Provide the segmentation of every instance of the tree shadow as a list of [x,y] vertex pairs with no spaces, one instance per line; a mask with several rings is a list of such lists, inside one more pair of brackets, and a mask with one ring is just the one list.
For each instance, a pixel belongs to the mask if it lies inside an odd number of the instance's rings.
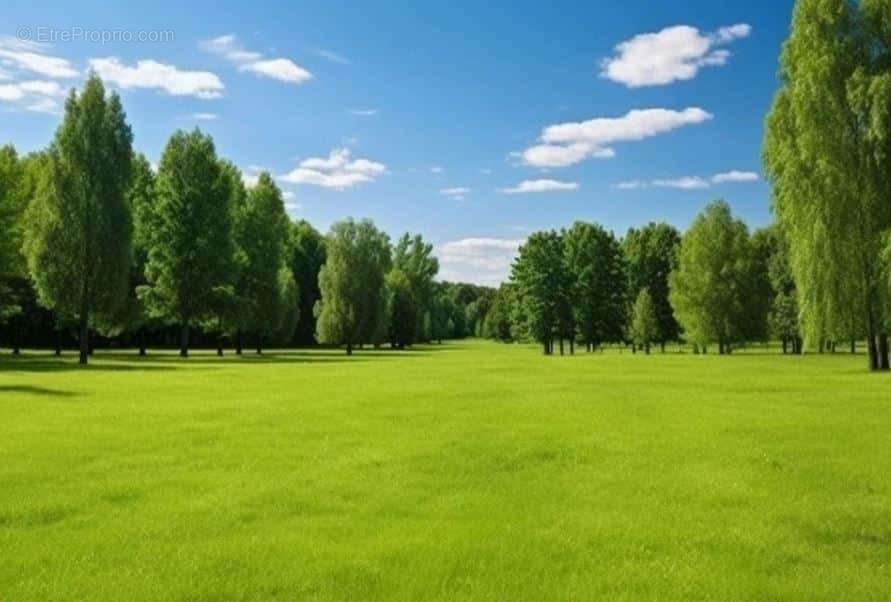
[[62,398],[69,398],[78,396],[73,392],[50,389],[42,387],[27,385],[0,385],[0,395],[7,394],[24,394],[38,396]]
[[91,358],[91,363],[85,366],[78,363],[76,358],[66,357],[59,358],[34,355],[24,355],[13,358],[0,360],[0,372],[44,373],[73,371],[106,372],[149,371],[173,370],[172,367],[165,366],[118,364],[111,364],[105,363],[106,358]]

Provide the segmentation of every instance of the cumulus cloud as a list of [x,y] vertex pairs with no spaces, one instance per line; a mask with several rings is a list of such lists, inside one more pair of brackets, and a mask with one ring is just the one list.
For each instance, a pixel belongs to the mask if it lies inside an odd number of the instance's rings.
[[712,177],[712,182],[717,184],[728,183],[745,183],[759,181],[761,176],[754,172],[738,171],[734,170],[729,172],[717,174]]
[[655,33],[641,34],[616,46],[616,55],[606,59],[601,64],[601,76],[612,81],[623,84],[631,88],[662,85],[693,79],[702,67],[726,65],[731,53],[720,47],[751,35],[751,27],[747,23],[729,26],[712,33],[702,33],[697,28],[685,25],[669,27]]
[[579,184],[575,182],[566,182],[549,179],[540,179],[538,180],[526,180],[514,187],[501,189],[501,192],[505,194],[519,194],[542,193],[564,191],[573,191],[578,190]]
[[496,286],[508,278],[511,265],[524,241],[520,239],[480,238],[466,238],[445,243],[436,248],[441,267],[440,277],[445,280],[469,282],[483,285]]
[[535,167],[563,167],[576,164],[588,158],[610,158],[616,155],[611,145],[616,143],[638,141],[666,133],[685,126],[700,124],[712,119],[713,115],[699,108],[692,107],[680,111],[658,108],[631,111],[619,118],[597,118],[582,122],[572,122],[553,125],[544,129],[540,138],[541,144],[531,147],[520,153],[523,163]]
[[191,71],[181,70],[175,66],[162,63],[152,60],[138,60],[134,66],[123,64],[118,57],[96,58],[89,61],[91,67],[102,79],[123,89],[155,89],[173,96],[192,96],[203,99],[213,99],[221,97],[225,86],[216,74],[206,71]]
[[440,190],[440,194],[451,198],[455,200],[464,200],[467,194],[471,193],[471,189],[466,187],[452,187],[450,188],[445,188]]
[[[67,59],[57,57],[46,54],[47,47],[42,44],[21,40],[7,36],[0,36],[0,63],[12,69],[34,73],[44,77],[64,79],[78,77],[80,74]],[[4,72],[7,78],[11,77]]]
[[279,177],[281,181],[294,184],[313,185],[331,189],[342,190],[353,187],[360,184],[373,182],[378,177],[386,172],[385,164],[362,158],[352,160],[350,148],[339,148],[331,151],[328,157],[316,158],[309,158],[302,161],[296,169]]
[[237,66],[240,71],[255,73],[260,76],[298,85],[312,79],[312,74],[289,58],[277,58],[267,59],[260,53],[244,49],[238,42],[236,36],[228,34],[202,42],[199,46],[206,51],[224,58]]

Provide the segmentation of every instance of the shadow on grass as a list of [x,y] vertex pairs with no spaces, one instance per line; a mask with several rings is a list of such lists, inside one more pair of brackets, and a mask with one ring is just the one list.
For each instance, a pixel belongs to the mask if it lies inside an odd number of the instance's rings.
[[0,396],[7,394],[24,394],[38,396],[62,398],[67,398],[76,397],[78,394],[68,391],[64,391],[49,389],[42,387],[26,385],[0,385]]

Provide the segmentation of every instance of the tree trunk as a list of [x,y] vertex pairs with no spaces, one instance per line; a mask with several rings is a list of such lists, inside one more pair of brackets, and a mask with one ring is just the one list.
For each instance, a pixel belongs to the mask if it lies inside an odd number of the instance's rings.
[[856,339],[852,338],[850,342],[850,351],[851,355],[856,354]]
[[80,319],[79,328],[80,337],[79,344],[79,364],[84,365],[88,364],[89,348],[90,348],[89,341],[89,335],[88,320],[85,311]]
[[224,356],[223,345],[223,337],[222,333],[218,333],[217,340],[217,355],[218,357],[222,357]]
[[190,328],[188,322],[184,322],[181,326],[180,349],[179,355],[184,358],[188,357],[189,353],[189,342]]
[[888,336],[885,332],[879,335],[879,344],[880,366],[880,370],[887,370],[891,369],[891,362],[889,362],[889,341]]
[[144,327],[140,329],[139,336],[139,357],[144,357],[147,355],[146,338],[146,333]]
[[242,339],[242,334],[240,330],[236,331],[235,344],[235,349],[236,355],[242,355],[243,350]]
[[261,356],[262,352],[262,335],[258,333],[256,337],[256,354]]
[[346,352],[347,356],[351,356],[353,353],[352,343],[348,342],[346,348]]
[[560,355],[563,356],[564,354],[564,340],[561,335],[559,342],[559,347]]
[[787,351],[788,343],[787,338],[783,337],[782,340],[782,351],[783,355],[787,355]]
[[665,341],[661,341],[660,346],[662,355],[663,354],[666,352],[666,343]]
[[646,355],[650,355],[650,344],[648,341],[644,346]]
[[570,354],[573,355],[575,354],[575,343],[573,338],[572,337],[569,341],[570,349]]
[[58,329],[56,329],[55,334],[55,354],[57,357],[62,355],[62,342],[61,331]]

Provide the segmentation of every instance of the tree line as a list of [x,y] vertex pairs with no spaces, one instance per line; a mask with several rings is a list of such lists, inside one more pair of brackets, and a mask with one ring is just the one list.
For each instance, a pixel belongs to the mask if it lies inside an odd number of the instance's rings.
[[[484,336],[502,341],[533,340],[541,344],[544,354],[574,352],[577,344],[591,351],[606,344],[623,344],[649,354],[651,346],[685,341],[704,354],[714,345],[719,354],[731,353],[734,346],[755,341],[779,340],[785,353],[802,353],[803,341],[798,320],[798,292],[790,267],[788,242],[777,224],[750,233],[743,221],[734,218],[728,204],[718,200],[708,205],[683,235],[674,227],[661,222],[630,229],[621,240],[598,224],[578,222],[568,229],[536,232],[521,247],[509,280],[495,293],[483,327]],[[837,333],[836,340],[855,340],[863,333],[855,330]]]
[[199,130],[175,132],[168,141],[156,170],[133,147],[133,135],[118,94],[107,93],[99,77],[91,75],[82,90],[69,94],[61,124],[47,149],[20,158],[12,146],[0,148],[0,324],[6,340],[17,354],[25,333],[54,331],[56,352],[61,354],[63,337],[69,333],[78,346],[80,363],[87,364],[96,336],[135,345],[144,356],[150,339],[175,333],[181,356],[187,358],[194,333],[214,339],[219,356],[230,342],[239,355],[249,340],[261,354],[264,343],[343,345],[350,354],[355,346],[389,344],[401,349],[416,342],[463,336],[474,329],[475,315],[469,309],[483,290],[477,286],[436,282],[439,267],[431,245],[420,236],[405,235],[394,243],[369,220],[336,223],[324,237],[305,221],[293,222],[286,215],[282,192],[268,173],[260,174],[255,185],[246,187],[236,165],[218,155],[212,138]]

